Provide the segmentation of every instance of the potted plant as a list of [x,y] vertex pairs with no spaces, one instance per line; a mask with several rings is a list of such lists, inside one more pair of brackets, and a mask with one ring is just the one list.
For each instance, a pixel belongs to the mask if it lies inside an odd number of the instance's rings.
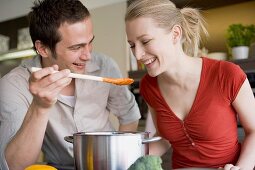
[[243,59],[248,58],[249,50],[249,48],[251,44],[255,39],[255,25],[252,24],[250,25],[245,26],[241,24],[233,24],[229,26],[227,30],[227,43],[228,47],[232,49],[232,53],[233,59]]

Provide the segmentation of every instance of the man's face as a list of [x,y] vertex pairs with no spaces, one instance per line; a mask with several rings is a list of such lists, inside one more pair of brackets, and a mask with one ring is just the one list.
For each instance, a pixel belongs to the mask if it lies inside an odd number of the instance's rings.
[[79,73],[83,73],[86,71],[86,67],[87,61],[91,60],[92,43],[94,38],[93,29],[91,18],[87,18],[83,20],[83,21],[70,24],[68,23],[64,23],[59,27],[58,31],[61,37],[61,39],[56,45],[55,52],[56,56],[51,56],[52,65],[53,63],[58,65],[60,70],[65,69],[69,69],[72,71],[70,72]]

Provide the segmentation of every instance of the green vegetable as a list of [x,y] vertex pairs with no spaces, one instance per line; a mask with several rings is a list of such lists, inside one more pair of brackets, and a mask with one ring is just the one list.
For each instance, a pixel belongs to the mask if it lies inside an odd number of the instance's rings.
[[145,156],[143,156],[137,159],[128,169],[129,170],[163,170],[161,166],[162,161],[160,157],[159,156],[147,155]]

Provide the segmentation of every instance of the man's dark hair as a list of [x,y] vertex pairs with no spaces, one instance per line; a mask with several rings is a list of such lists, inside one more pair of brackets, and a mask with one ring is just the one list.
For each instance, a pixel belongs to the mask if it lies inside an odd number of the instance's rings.
[[130,5],[132,4],[130,3],[134,3],[132,2],[136,0],[127,0],[127,7]]
[[61,40],[61,35],[57,32],[60,25],[66,22],[69,23],[73,23],[81,21],[91,16],[87,8],[78,0],[38,0],[35,1],[31,11],[28,15],[29,23],[29,29],[32,41],[35,46],[35,40],[40,40],[45,46],[49,47],[52,52],[55,53],[55,47],[57,43]]

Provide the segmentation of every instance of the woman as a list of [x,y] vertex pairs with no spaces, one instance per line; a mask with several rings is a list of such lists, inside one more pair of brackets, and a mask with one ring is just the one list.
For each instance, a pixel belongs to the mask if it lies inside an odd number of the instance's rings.
[[[168,0],[133,0],[129,2],[125,19],[127,36],[130,47],[137,60],[145,65],[148,74],[141,80],[140,91],[148,105],[157,129],[157,134],[165,139],[150,146],[150,154],[163,155],[171,145],[173,150],[172,163],[174,168],[198,167],[223,168],[227,170],[241,169],[245,170],[249,170],[253,169],[255,162],[255,101],[251,88],[244,72],[235,64],[225,61],[219,61],[201,57],[196,57],[202,33],[207,34],[202,17],[196,9],[189,8],[177,9],[173,3]],[[245,130],[246,137],[242,145],[238,143],[237,128],[237,118],[238,116]]]

